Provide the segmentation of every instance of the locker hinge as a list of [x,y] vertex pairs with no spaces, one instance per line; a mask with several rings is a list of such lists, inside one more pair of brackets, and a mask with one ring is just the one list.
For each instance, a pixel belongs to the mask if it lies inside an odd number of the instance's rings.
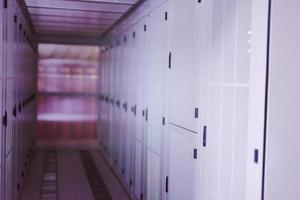
[[134,31],[132,34],[133,39],[134,38],[136,37],[136,33]]
[[256,149],[254,151],[254,162],[257,163],[259,162],[259,151],[260,150]]
[[140,200],[143,200],[144,198],[144,196],[142,192],[140,195]]
[[171,70],[172,65],[171,67],[172,63],[172,54],[173,53],[169,52],[169,58],[168,62],[168,66]]
[[17,189],[19,192],[20,188],[20,183],[17,183]]
[[199,116],[199,109],[197,108],[195,108],[195,113],[194,114],[195,118],[198,118]]
[[125,35],[124,40],[125,44],[127,41],[127,37]]
[[20,102],[18,105],[18,109],[20,113],[22,110],[22,106]]
[[169,185],[169,179],[167,175],[166,177],[166,181],[165,185],[166,183],[165,188],[165,192],[168,193]]
[[147,25],[145,23],[144,28],[144,32],[148,31],[147,30]]
[[203,139],[202,143],[203,147],[206,147],[207,145],[207,126],[204,126],[203,129]]
[[162,120],[162,124],[164,127],[165,123],[165,117],[163,117]]
[[133,184],[132,180],[130,178],[129,183],[129,185],[132,186]]
[[7,112],[6,110],[2,118],[2,123],[4,127],[7,127]]
[[4,0],[3,3],[3,8],[6,9],[8,8],[8,0]]
[[125,171],[123,168],[121,171],[121,172],[124,176]]
[[22,24],[19,24],[19,29],[21,32],[22,28]]
[[18,16],[14,15],[14,23],[17,23],[17,17]]
[[193,158],[196,159],[197,159],[198,155],[198,152],[196,148],[195,148],[193,152]]
[[165,12],[165,21],[169,20],[168,19],[168,12]]

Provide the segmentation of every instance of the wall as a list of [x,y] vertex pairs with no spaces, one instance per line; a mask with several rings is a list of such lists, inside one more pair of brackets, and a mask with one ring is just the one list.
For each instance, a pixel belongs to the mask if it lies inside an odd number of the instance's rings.
[[112,31],[103,44],[100,60],[99,89],[99,118],[98,134],[101,147],[104,156],[133,199],[143,199],[152,200],[165,199],[176,200],[189,199],[260,200],[262,189],[263,146],[267,47],[268,0],[240,1],[236,0],[190,1],[177,0],[161,1],[149,0]]
[[35,140],[35,120],[36,114],[35,107],[36,77],[36,46],[33,40],[31,31],[17,3],[13,0],[7,1],[1,0],[0,15],[0,63],[1,68],[0,73],[1,84],[0,101],[1,106],[0,110],[2,118],[1,131],[0,153],[1,157],[0,162],[1,173],[0,178],[0,199],[18,199],[21,191],[33,151],[33,147]]
[[300,15],[298,9],[300,5],[299,1],[293,0],[287,2],[272,0],[272,11],[270,41],[269,89],[267,135],[266,175],[265,184],[266,182],[265,199],[279,200],[280,199],[300,199],[298,183],[300,176],[299,172],[300,162],[298,158],[299,146],[299,102],[300,98],[299,87],[299,66],[300,60],[298,55],[300,42],[299,37],[300,28],[296,21],[299,19]]

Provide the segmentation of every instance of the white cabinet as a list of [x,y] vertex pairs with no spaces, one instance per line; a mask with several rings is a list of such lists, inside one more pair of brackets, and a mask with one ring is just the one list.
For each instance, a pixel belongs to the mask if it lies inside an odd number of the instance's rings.
[[164,154],[163,150],[167,141],[164,140],[166,134],[165,127],[163,124],[163,118],[166,118],[167,88],[168,59],[168,22],[165,18],[165,14],[167,11],[167,4],[165,3],[160,6],[149,14],[147,26],[147,46],[148,52],[147,56],[148,68],[147,72],[148,88],[148,101],[147,105],[148,110],[147,133],[147,162],[146,195],[146,199],[153,200],[158,200],[162,198],[162,188],[164,185],[164,178],[162,179],[164,159]]
[[190,200],[195,199],[196,181],[196,161],[197,161],[194,157],[194,152],[196,148],[196,142],[197,134],[183,129],[175,126],[169,126],[168,131],[168,193],[168,200],[177,200],[188,199]]
[[[206,50],[202,52],[203,59],[205,87],[203,110],[205,111],[203,117],[203,126],[206,126],[206,133],[202,133],[204,144],[202,154],[202,165],[201,169],[202,179],[202,188],[201,195],[203,199],[259,200],[261,193],[263,142],[263,134],[264,112],[266,57],[266,43],[267,36],[266,31],[267,25],[266,16],[268,12],[266,1],[260,3],[260,9],[258,1],[217,0],[209,2],[202,2],[200,9],[207,12],[203,17],[207,21],[202,30],[206,31],[202,44]],[[256,25],[261,22],[261,26]]]
[[198,64],[199,58],[197,54],[198,48],[198,29],[197,8],[199,5],[197,1],[191,1],[173,0],[169,1],[170,35],[170,50],[171,54],[170,63],[170,72],[171,76],[170,80],[169,103],[169,117],[168,121],[193,131],[197,131],[197,120],[195,117],[196,108],[198,107],[199,77],[199,66]]

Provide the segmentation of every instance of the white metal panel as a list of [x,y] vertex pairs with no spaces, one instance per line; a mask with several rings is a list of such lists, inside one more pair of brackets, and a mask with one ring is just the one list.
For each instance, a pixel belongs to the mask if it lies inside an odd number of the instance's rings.
[[170,14],[169,14],[171,22],[170,39],[171,65],[170,74],[171,72],[169,98],[169,121],[173,123],[193,131],[197,131],[195,115],[195,108],[198,108],[197,95],[199,90],[198,85],[199,70],[197,53],[198,35],[197,33],[198,29],[197,12],[198,10],[196,9],[199,5],[197,1],[188,1],[174,0],[169,2],[170,4]]
[[190,132],[178,127],[170,125],[168,128],[168,175],[169,183],[168,200],[177,200],[188,199],[190,200],[195,199],[195,181],[196,161],[193,156],[194,150],[196,146],[195,140],[197,135],[194,133]]
[[[205,199],[260,199],[261,187],[261,175],[262,171],[261,152],[262,137],[263,129],[258,130],[252,129],[256,126],[263,123],[263,107],[254,103],[252,99],[258,100],[262,103],[264,98],[265,78],[257,79],[257,76],[250,76],[259,72],[264,74],[265,66],[260,65],[260,70],[252,65],[261,58],[253,56],[252,51],[258,51],[265,50],[267,46],[261,46],[261,41],[266,41],[266,35],[261,35],[259,39],[250,37],[252,32],[259,34],[264,33],[266,26],[252,26],[257,22],[253,15],[262,17],[263,19],[268,10],[263,10],[254,14],[256,2],[230,0],[230,1],[217,0],[215,1],[203,3],[203,8],[209,11],[205,17],[205,19],[212,22],[206,25],[207,37],[202,45],[207,46],[207,51],[202,55],[205,62],[204,68],[206,83],[205,103],[202,109],[205,110],[204,119],[204,123],[207,127],[206,144],[203,148],[202,181],[203,190],[201,196]],[[253,161],[255,148],[260,152],[257,163]],[[256,145],[252,147],[254,138]],[[257,113],[262,115],[258,118]],[[256,117],[255,122],[251,121]],[[262,60],[267,58],[262,56]],[[250,126],[254,123],[255,126]]]
[[298,21],[300,16],[299,11],[300,1],[293,0],[286,2],[275,0],[272,1],[271,16],[270,49],[269,82],[267,136],[266,168],[265,191],[265,200],[294,199],[300,199],[299,186],[298,188],[300,175],[299,170],[300,165],[299,156],[299,140],[300,142],[299,132],[300,128],[299,123],[299,102],[300,98],[299,85],[299,66],[300,62],[299,55],[299,46],[300,42],[299,37],[300,30]]
[[167,4],[163,4],[149,14],[147,26],[147,47],[148,51],[147,55],[148,68],[147,73],[148,79],[148,95],[147,93],[148,101],[148,114],[147,137],[147,164],[146,199],[157,200],[162,198],[162,191],[165,184],[162,177],[163,173],[163,165],[165,161],[163,159],[163,150],[166,144],[164,137],[166,133],[164,125],[166,117],[167,87],[168,57],[168,22],[165,18],[165,14],[167,10]]

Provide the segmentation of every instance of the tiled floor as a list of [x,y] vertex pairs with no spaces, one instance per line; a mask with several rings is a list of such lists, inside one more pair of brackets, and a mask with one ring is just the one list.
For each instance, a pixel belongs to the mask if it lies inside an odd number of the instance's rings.
[[[95,199],[88,180],[86,176],[86,173],[82,164],[81,158],[78,150],[65,150],[61,149],[57,151],[57,174],[58,200],[93,200]],[[25,187],[24,187],[21,200],[39,200],[40,195],[41,175],[43,170],[44,156],[44,152],[43,150],[35,152],[32,163],[30,167],[29,172],[26,179]],[[96,165],[105,184],[113,200],[128,200],[130,199],[127,194],[118,181],[97,150],[91,150],[91,155],[94,160]]]

